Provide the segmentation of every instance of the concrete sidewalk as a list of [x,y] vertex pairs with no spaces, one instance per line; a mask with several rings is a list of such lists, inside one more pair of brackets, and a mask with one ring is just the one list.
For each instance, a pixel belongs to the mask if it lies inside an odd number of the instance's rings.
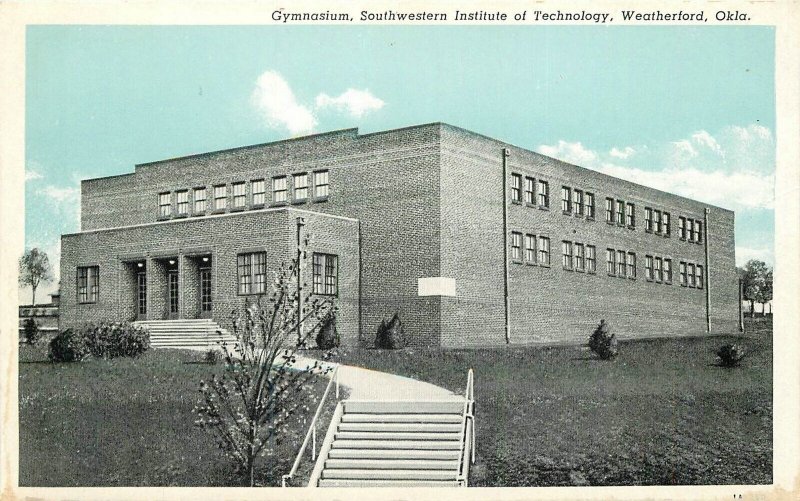
[[[339,369],[339,383],[350,390],[349,398],[355,400],[384,400],[388,401],[399,400],[463,400],[465,396],[456,394],[438,386],[411,378],[353,366],[341,365]],[[303,357],[298,359],[296,367],[312,366],[317,360]],[[336,365],[325,362],[324,365],[331,366]]]

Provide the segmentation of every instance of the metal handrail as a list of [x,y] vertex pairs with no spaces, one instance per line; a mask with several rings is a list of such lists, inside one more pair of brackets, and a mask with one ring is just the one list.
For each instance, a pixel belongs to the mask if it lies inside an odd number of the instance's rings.
[[[467,486],[468,480],[465,474],[465,459],[473,464],[475,463],[475,428],[474,407],[474,374],[471,368],[468,372],[467,385],[465,391],[465,396],[464,413],[462,421],[462,427],[460,436],[461,440],[461,447],[459,453],[459,472],[457,480],[462,485]],[[466,451],[467,439],[470,443],[470,459],[464,457]],[[467,425],[468,419],[471,425],[471,431],[470,436],[467,436]]]
[[332,386],[335,381],[335,389],[336,399],[339,400],[339,382],[338,375],[340,366],[337,364],[334,369],[329,382],[321,399],[310,425],[309,429],[301,446],[297,456],[289,473],[282,476],[282,487],[286,487],[287,481],[292,479],[296,473],[306,449],[310,438],[312,442],[312,461],[316,460],[316,446],[317,442],[316,435],[316,425],[320,414],[327,397]]

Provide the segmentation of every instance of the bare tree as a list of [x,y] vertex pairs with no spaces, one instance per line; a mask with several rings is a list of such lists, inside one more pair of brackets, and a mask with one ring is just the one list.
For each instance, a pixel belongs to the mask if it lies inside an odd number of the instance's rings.
[[24,286],[30,286],[32,290],[32,304],[36,304],[35,298],[37,289],[42,282],[46,283],[52,280],[52,271],[47,254],[37,248],[32,248],[24,253],[19,262],[19,283]]
[[[274,451],[275,446],[290,436],[300,432],[298,420],[303,418],[310,410],[309,406],[317,400],[313,388],[316,377],[329,371],[322,363],[316,362],[310,366],[297,366],[296,350],[305,344],[310,335],[319,329],[323,320],[336,311],[330,301],[312,300],[308,298],[301,302],[296,283],[298,260],[280,270],[267,301],[259,301],[246,307],[243,312],[235,314],[233,330],[237,340],[234,347],[223,344],[225,369],[220,377],[214,375],[209,382],[201,381],[202,402],[194,409],[198,417],[196,424],[212,433],[225,454],[234,461],[250,486],[257,485],[256,471],[259,458]],[[299,341],[295,336],[299,322],[304,324],[303,334]]]

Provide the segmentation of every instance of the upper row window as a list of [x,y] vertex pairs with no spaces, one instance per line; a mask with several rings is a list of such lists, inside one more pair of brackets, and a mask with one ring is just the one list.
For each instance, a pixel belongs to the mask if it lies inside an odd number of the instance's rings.
[[562,186],[561,192],[562,196],[562,212],[565,214],[573,214],[579,217],[585,216],[588,219],[594,219],[595,215],[595,201],[594,194],[590,192],[585,192],[579,189],[573,189],[567,186]]
[[[530,206],[538,205],[541,208],[549,208],[549,186],[547,181],[541,180],[537,180],[531,177],[525,177],[524,194],[525,192],[525,203]],[[523,184],[522,175],[515,173],[511,173],[511,199],[512,203],[522,203]],[[327,194],[327,183],[324,186]],[[327,173],[324,180],[327,181]],[[318,194],[315,196],[323,196]]]
[[671,235],[671,220],[670,213],[648,207],[645,207],[645,231],[650,232],[668,237]]
[[688,218],[683,217],[679,217],[678,224],[678,232],[680,240],[687,240],[694,243],[702,243],[702,222]]
[[[173,192],[163,192],[158,194],[158,218],[167,218],[175,214],[182,216],[189,215],[190,205],[194,214],[203,214],[208,210],[209,196],[208,187],[197,187],[192,190],[192,199],[189,198],[190,190],[179,190],[175,192],[176,201],[173,209]],[[328,170],[312,172],[309,180],[309,173],[292,174],[293,182],[293,199],[297,202],[302,202],[308,200],[311,191],[316,200],[325,200],[329,195],[329,175]],[[211,211],[225,211],[228,207],[228,185],[221,184],[212,186],[211,197]],[[288,184],[288,176],[279,176],[272,179],[273,204],[280,204],[288,202],[289,189]],[[266,182],[263,178],[250,181],[251,205],[256,208],[265,205],[267,201]],[[231,207],[235,209],[247,207],[247,182],[235,182],[230,185],[232,194]],[[310,179],[314,184],[309,184]]]

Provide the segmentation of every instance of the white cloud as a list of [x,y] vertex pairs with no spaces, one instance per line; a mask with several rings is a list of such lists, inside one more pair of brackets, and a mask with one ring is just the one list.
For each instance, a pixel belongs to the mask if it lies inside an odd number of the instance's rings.
[[31,181],[43,178],[42,174],[32,168],[28,168],[25,172],[25,181]]
[[287,80],[279,72],[268,70],[260,75],[251,96],[251,102],[265,120],[268,127],[278,129],[285,129],[294,135],[312,133],[319,122],[315,111],[331,110],[345,114],[352,118],[361,118],[369,113],[382,109],[385,102],[372,94],[369,90],[362,90],[350,88],[338,96],[333,97],[323,91],[316,96],[314,105],[307,105],[299,102]]
[[772,250],[769,248],[756,248],[741,246],[736,246],[735,253],[736,251],[736,265],[742,267],[751,259],[756,259],[765,262],[769,267],[773,266],[774,260],[774,256]]
[[723,207],[735,209],[771,209],[774,205],[774,141],[770,130],[760,125],[751,125],[746,127],[732,126],[724,128],[715,135],[703,130],[694,132],[690,137],[655,145],[615,147],[605,154],[590,149],[578,142],[559,141],[554,145],[542,145],[537,149],[543,154],[640,184]]
[[316,98],[316,106],[321,109],[332,108],[346,112],[353,118],[360,118],[370,112],[379,110],[385,105],[384,101],[376,97],[368,90],[359,90],[350,88],[340,95],[336,97],[332,97],[325,93],[319,94]]
[[538,147],[538,151],[545,155],[560,159],[560,160],[582,166],[587,166],[594,165],[598,159],[597,153],[584,147],[581,142],[570,142],[559,140],[557,145],[554,146],[542,145]]
[[615,147],[612,148],[609,153],[613,157],[618,158],[623,160],[627,159],[635,153],[637,153],[635,149],[629,146],[628,146],[621,150]]
[[261,112],[269,127],[276,128],[285,128],[292,134],[311,133],[318,122],[309,108],[298,103],[292,90],[287,82],[279,73],[272,71],[266,71],[257,79],[256,86],[251,97],[254,106]]
[[78,188],[72,187],[60,187],[49,185],[41,190],[41,193],[51,200],[57,202],[63,202],[76,201],[79,199],[80,191]]

